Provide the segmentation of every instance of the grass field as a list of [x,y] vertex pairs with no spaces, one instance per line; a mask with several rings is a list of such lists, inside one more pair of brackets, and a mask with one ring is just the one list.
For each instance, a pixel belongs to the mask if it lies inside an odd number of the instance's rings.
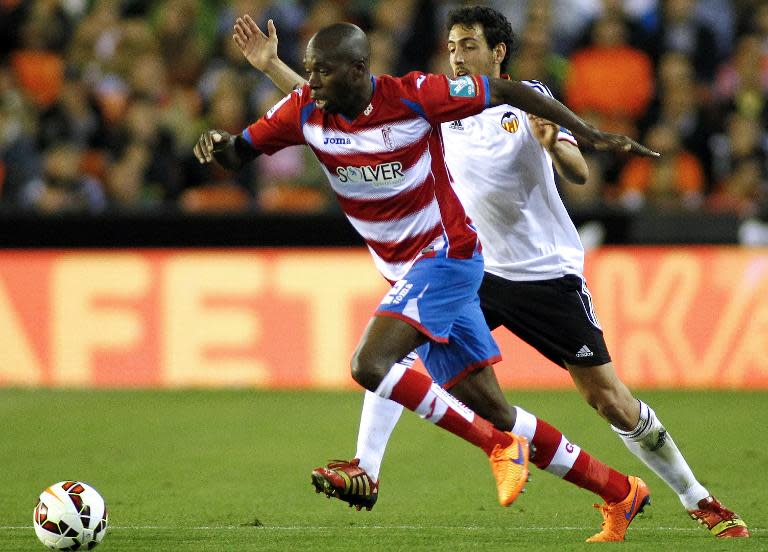
[[[406,412],[395,432],[383,467],[380,500],[372,512],[358,512],[313,493],[309,480],[310,469],[331,459],[353,455],[361,393],[340,393],[222,391],[156,392],[1,390],[0,415],[4,427],[0,441],[0,551],[43,550],[31,529],[31,515],[38,493],[48,484],[67,478],[82,479],[102,491],[110,509],[110,528],[99,551],[379,550],[577,550],[597,546],[582,543],[600,526],[600,513],[592,508],[593,496],[535,468],[527,492],[509,510],[497,506],[492,475],[481,452]],[[768,448],[765,443],[765,424],[768,419],[768,393],[640,392],[662,417],[702,482],[747,520],[754,538],[737,542],[716,541],[685,514],[672,491],[633,458],[609,429],[571,392],[519,392],[510,398],[561,428],[574,441],[619,469],[640,475],[650,484],[654,503],[632,524],[623,550],[768,550]]]

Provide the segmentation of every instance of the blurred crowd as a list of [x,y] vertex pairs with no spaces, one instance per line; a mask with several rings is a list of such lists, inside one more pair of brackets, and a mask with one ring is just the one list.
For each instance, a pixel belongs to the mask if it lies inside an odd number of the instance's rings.
[[[319,27],[342,20],[358,23],[372,38],[372,72],[400,75],[414,69],[451,73],[447,63],[445,15],[461,1],[411,0],[0,0],[0,207],[44,213],[175,209],[186,212],[321,212],[336,209],[319,166],[305,147],[291,147],[273,156],[263,156],[239,175],[196,163],[191,149],[203,128],[218,128],[237,133],[271,107],[281,96],[264,76],[250,68],[231,39],[235,17],[249,12],[262,27],[270,17],[277,23],[281,57],[299,72],[305,42]],[[661,160],[606,155],[584,149],[591,172],[587,186],[563,185],[560,190],[570,209],[607,209],[724,212],[750,217],[768,206],[768,0],[501,0],[470,3],[490,5],[509,17],[520,41],[508,72],[513,78],[543,80],[567,106],[602,128],[631,135],[662,154]]]

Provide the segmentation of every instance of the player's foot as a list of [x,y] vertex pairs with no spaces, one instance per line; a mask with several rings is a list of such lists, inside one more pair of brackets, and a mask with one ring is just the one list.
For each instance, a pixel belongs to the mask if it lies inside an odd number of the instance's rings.
[[746,523],[735,513],[725,507],[712,495],[699,501],[697,509],[687,511],[692,518],[704,526],[717,538],[744,538],[750,536]]
[[350,507],[354,506],[359,511],[363,508],[370,511],[377,501],[379,484],[371,479],[364,469],[359,467],[359,459],[356,458],[350,461],[336,460],[323,467],[316,468],[312,471],[311,478],[312,483],[317,493],[323,492],[328,498],[334,497],[348,503]]
[[514,439],[513,443],[504,448],[497,444],[492,451],[489,458],[492,470],[496,480],[499,503],[503,506],[508,506],[512,504],[523,490],[529,474],[529,446],[527,438],[509,433]]
[[642,513],[646,505],[650,504],[650,494],[647,486],[642,479],[635,476],[628,476],[630,490],[626,498],[619,502],[601,505],[595,504],[603,516],[602,531],[587,539],[587,542],[608,542],[623,541],[628,527],[637,514]]

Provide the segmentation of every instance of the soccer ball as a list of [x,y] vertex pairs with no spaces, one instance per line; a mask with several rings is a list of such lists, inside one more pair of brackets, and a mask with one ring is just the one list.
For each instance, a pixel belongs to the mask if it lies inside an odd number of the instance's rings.
[[39,540],[49,548],[60,550],[92,549],[103,540],[108,524],[108,515],[106,505],[100,494],[92,487],[85,483],[77,481],[62,481],[48,487],[41,493],[33,514],[34,529]]

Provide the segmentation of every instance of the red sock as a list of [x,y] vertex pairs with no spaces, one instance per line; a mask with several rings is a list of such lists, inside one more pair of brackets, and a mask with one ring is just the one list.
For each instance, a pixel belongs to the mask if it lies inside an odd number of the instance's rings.
[[405,369],[400,377],[394,367],[385,378],[393,380],[394,384],[388,398],[415,412],[423,418],[477,446],[489,455],[496,444],[506,447],[514,442],[511,436],[494,428],[492,424],[463,405],[456,399],[434,383],[431,378],[412,369]]
[[613,469],[565,439],[561,432],[546,422],[537,418],[535,433],[532,440],[536,452],[532,460],[536,466],[598,495],[609,503],[614,503],[622,500],[628,495],[630,488],[627,476]]
[[608,503],[615,503],[625,499],[630,491],[630,485],[627,477],[599,460],[593,457],[582,449],[572,468],[563,478],[582,488],[589,490],[598,495]]

